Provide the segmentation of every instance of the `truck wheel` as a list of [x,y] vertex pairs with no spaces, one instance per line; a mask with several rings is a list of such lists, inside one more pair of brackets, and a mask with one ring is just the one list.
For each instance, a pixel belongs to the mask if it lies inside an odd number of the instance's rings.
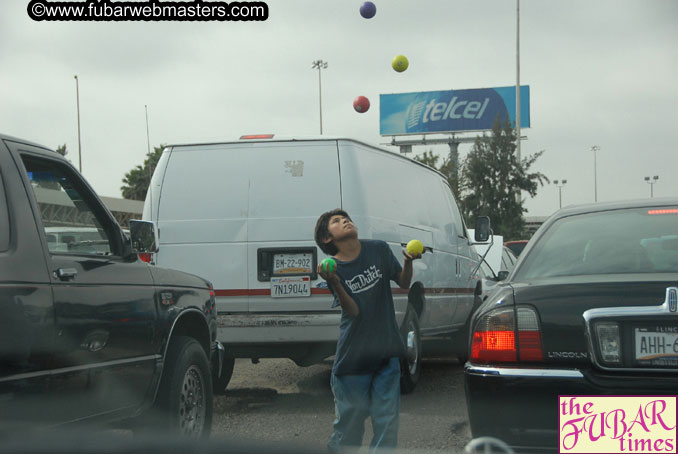
[[406,359],[401,360],[401,394],[408,394],[412,392],[418,383],[421,372],[421,340],[419,322],[417,314],[413,306],[408,304],[404,322],[401,328],[401,332],[406,348]]
[[157,429],[172,434],[192,439],[203,439],[209,437],[211,430],[213,410],[212,379],[208,359],[202,347],[194,338],[179,336],[170,341],[165,362],[164,370],[155,404]]
[[232,377],[234,369],[235,358],[231,357],[224,357],[222,366],[221,375],[220,377],[216,377],[214,373],[212,376],[212,380],[213,384],[214,394],[221,395],[226,394],[226,389]]

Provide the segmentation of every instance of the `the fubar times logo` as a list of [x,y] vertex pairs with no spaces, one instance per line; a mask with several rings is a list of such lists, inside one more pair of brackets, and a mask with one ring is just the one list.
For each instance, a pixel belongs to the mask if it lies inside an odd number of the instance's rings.
[[560,396],[559,397],[559,453],[595,454],[642,453],[677,453],[677,431],[676,426],[678,396]]

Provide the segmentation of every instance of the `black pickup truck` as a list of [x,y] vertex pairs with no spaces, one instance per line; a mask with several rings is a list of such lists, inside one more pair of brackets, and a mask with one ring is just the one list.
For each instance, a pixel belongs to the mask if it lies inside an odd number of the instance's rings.
[[151,421],[153,428],[197,439],[209,436],[212,418],[212,379],[219,376],[224,350],[216,339],[215,300],[211,284],[198,276],[152,266],[138,259],[137,252],[150,251],[158,235],[153,224],[131,220],[131,242],[90,186],[66,159],[43,146],[0,134],[0,435],[20,426],[51,427],[78,422],[134,421],[142,426]]

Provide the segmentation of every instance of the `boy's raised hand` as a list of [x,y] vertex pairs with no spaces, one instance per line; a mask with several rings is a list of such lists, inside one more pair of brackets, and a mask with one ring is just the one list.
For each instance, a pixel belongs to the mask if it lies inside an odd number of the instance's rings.
[[317,264],[317,271],[320,276],[331,285],[335,286],[340,284],[340,281],[335,269],[331,271],[323,271],[322,264]]
[[414,260],[419,259],[422,257],[422,253],[418,254],[408,254],[404,248],[402,251],[404,258],[405,262],[411,262]]

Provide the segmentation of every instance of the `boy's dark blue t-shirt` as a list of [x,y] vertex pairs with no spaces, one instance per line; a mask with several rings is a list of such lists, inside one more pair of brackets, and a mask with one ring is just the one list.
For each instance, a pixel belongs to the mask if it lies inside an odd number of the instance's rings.
[[[360,312],[355,319],[342,313],[340,331],[333,369],[334,375],[348,375],[369,374],[379,369],[384,360],[393,357],[404,357],[405,349],[396,321],[390,281],[397,281],[402,268],[386,242],[378,240],[360,240],[361,250],[358,258],[348,262],[337,260],[337,273],[344,288],[357,304]],[[335,294],[334,308],[340,304]]]

